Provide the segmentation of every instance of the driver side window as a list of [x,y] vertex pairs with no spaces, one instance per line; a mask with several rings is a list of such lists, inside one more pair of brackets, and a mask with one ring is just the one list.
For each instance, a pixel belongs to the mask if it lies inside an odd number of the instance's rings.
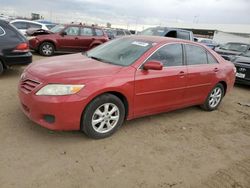
[[71,36],[75,36],[79,35],[79,27],[69,27],[64,30],[64,31],[67,35]]
[[149,61],[155,60],[160,62],[162,63],[164,67],[175,66],[182,66],[183,64],[183,58],[182,45],[180,44],[169,44],[159,49],[155,52],[154,53],[148,60]]

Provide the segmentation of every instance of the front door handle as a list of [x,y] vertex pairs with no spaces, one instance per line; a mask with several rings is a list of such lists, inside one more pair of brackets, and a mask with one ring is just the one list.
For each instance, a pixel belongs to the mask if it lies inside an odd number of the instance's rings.
[[184,71],[180,71],[179,74],[181,78],[183,78],[185,74],[185,72]]

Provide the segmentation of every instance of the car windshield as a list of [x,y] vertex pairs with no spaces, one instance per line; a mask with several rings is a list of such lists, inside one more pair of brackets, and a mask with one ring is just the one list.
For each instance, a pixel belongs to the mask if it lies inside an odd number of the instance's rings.
[[246,52],[244,51],[248,50],[249,46],[247,44],[235,43],[228,43],[226,44],[220,47],[222,48],[220,49],[227,50],[241,52]]
[[242,56],[249,57],[250,57],[250,50],[248,51],[247,52],[242,54]]
[[145,30],[144,30],[139,34],[143,35],[156,36],[164,36],[166,31],[165,30],[164,28],[149,28]]
[[147,41],[138,40],[131,38],[121,38],[106,43],[95,48],[91,50],[86,53],[87,57],[95,59],[102,62],[107,63],[123,66],[127,66],[132,64],[148,50],[152,47],[152,43]]
[[61,30],[65,28],[65,26],[63,25],[57,25],[49,30],[54,33],[59,33],[61,31],[63,31]]

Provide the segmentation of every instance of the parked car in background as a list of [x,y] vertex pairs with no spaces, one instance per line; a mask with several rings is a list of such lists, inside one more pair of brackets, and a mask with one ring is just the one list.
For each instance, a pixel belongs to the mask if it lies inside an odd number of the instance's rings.
[[56,26],[57,24],[54,23],[49,21],[43,20],[36,20],[36,22],[46,25],[46,26],[49,30]]
[[19,85],[19,97],[23,112],[33,121],[49,129],[56,130],[81,130],[90,137],[95,138],[102,138],[107,137],[114,133],[123,123],[126,118],[127,120],[195,105],[201,105],[204,110],[211,111],[217,109],[225,94],[232,89],[235,79],[235,66],[230,62],[225,60],[218,54],[203,45],[189,41],[180,40],[164,37],[132,36],[119,38],[97,47],[89,51],[85,55],[81,53],[54,57],[41,60],[27,67],[23,73]]
[[29,50],[29,47],[27,39],[14,27],[6,21],[2,20],[0,20],[0,74],[9,67],[15,65],[24,65],[28,64],[32,62],[32,55]]
[[106,33],[109,39],[111,40],[115,38],[115,31],[113,29],[109,28],[105,28],[104,30]]
[[39,23],[39,22],[27,20],[21,20],[17,19],[19,20],[12,20],[10,23],[16,27],[22,34],[26,35],[26,31],[31,28],[47,30],[51,29],[50,24]]
[[224,44],[216,48],[215,47],[215,51],[219,54],[225,59],[230,61],[235,57],[233,56],[239,55],[243,53],[245,53],[249,51],[250,49],[250,44],[244,43],[229,42],[229,43]]
[[125,36],[132,35],[130,31],[126,29],[116,29],[112,30],[114,31],[115,38],[117,38]]
[[30,48],[36,51],[45,56],[49,56],[53,55],[55,51],[78,52],[86,51],[99,45],[109,40],[105,32],[100,28],[96,26],[89,26],[78,24],[71,24],[69,25],[58,25],[53,28],[46,34],[34,36],[29,40]]
[[141,32],[140,31],[140,35],[155,36],[160,36],[167,37],[178,38],[187,40],[194,41],[194,39],[193,32],[191,31],[179,29],[166,27],[151,27],[146,29]]
[[199,42],[205,45],[214,50],[217,46],[218,48],[218,44],[214,41],[212,39],[204,38],[198,38],[198,41],[196,42]]
[[250,51],[248,51],[246,52],[234,57],[232,60],[237,70],[236,77],[236,81],[237,83],[250,85]]

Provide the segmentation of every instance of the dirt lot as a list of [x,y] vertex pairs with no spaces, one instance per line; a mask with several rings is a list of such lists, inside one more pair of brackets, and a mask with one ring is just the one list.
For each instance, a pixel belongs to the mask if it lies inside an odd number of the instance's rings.
[[[250,188],[250,107],[242,106],[237,102],[250,103],[250,87],[236,86],[230,94],[225,97],[219,109],[213,112],[204,112],[198,106],[126,122],[124,126],[115,134],[111,137],[103,140],[93,140],[89,139],[79,132],[53,132],[43,128],[30,121],[20,110],[17,95],[17,83],[23,68],[16,68],[5,73],[0,79],[0,118],[1,129],[0,134],[0,187],[7,188],[12,187],[25,188],[34,187],[73,188],[84,187],[88,188],[97,187],[104,187],[115,188],[122,187],[131,188],[135,187],[148,188],[161,187],[165,188],[172,187],[177,188],[181,187],[238,188]],[[35,60],[41,57],[35,56]]]

